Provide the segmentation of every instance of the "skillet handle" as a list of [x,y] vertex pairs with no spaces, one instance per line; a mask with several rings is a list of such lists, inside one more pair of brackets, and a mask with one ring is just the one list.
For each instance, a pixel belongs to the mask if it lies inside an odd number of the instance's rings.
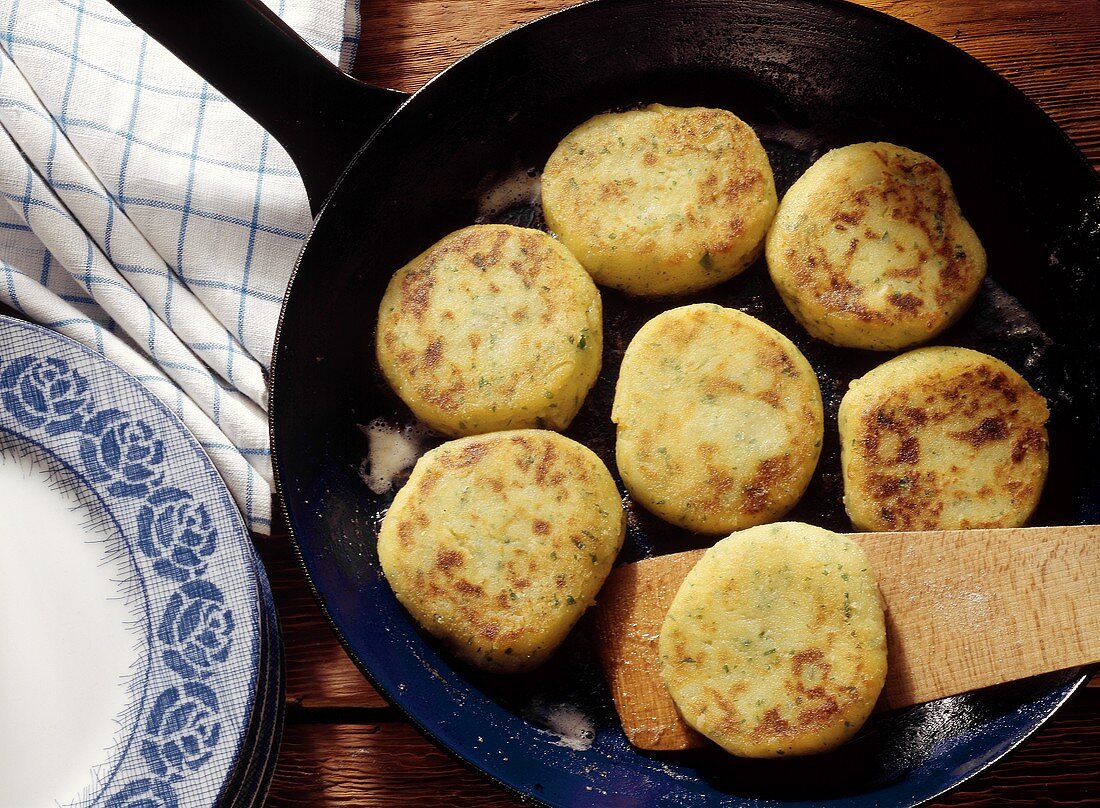
[[301,173],[314,215],[318,212],[340,175],[370,136],[407,96],[399,91],[372,87],[349,77],[318,54],[272,12],[255,0],[111,0],[117,9],[161,43],[261,125],[286,149]]

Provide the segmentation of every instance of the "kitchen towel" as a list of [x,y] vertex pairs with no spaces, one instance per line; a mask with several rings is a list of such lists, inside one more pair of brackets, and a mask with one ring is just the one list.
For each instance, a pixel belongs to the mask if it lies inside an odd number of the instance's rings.
[[[306,192],[290,158],[274,138],[104,0],[0,0],[0,298],[7,306],[94,349],[131,373],[180,417],[210,455],[254,532],[270,533],[273,482],[266,419],[265,369],[269,366],[281,299],[311,219]],[[349,70],[359,40],[359,0],[263,0],[328,59]]]

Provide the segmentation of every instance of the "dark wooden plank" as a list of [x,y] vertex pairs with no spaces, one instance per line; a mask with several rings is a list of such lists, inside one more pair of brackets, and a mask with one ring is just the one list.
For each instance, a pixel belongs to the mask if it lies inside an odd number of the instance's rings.
[[960,790],[935,804],[946,806],[985,806],[1028,805],[1095,806],[1100,804],[1100,690],[1083,688],[1049,724],[1000,764],[980,775]]
[[430,805],[434,808],[504,808],[521,804],[506,792],[483,777],[463,767],[427,741],[410,726],[399,721],[349,724],[288,724],[267,805],[271,808],[319,808],[323,806],[413,806]]
[[[1097,0],[962,0],[955,2],[904,0],[859,0],[862,4],[904,19],[955,44],[1005,76],[1060,124],[1094,164],[1100,164],[1100,12]],[[377,84],[412,92],[463,54],[498,34],[537,17],[572,4],[566,0],[362,0],[363,32],[355,75]]]
[[292,551],[290,541],[284,536],[258,538],[256,545],[271,582],[282,625],[286,662],[288,703],[302,707],[334,708],[339,707],[383,707],[387,703],[371,686],[348,657],[319,608]]
[[[460,808],[509,808],[520,803],[506,791],[463,767],[426,741],[411,726],[398,722],[369,722],[354,724],[307,724],[289,722],[268,803],[269,808],[316,808],[322,806],[393,806],[402,804]],[[1028,743],[1013,753],[1009,761],[978,776],[939,804],[947,806],[1024,806],[1038,804],[1068,806],[1098,805],[1097,787],[1100,740],[1100,692],[1086,689]]]

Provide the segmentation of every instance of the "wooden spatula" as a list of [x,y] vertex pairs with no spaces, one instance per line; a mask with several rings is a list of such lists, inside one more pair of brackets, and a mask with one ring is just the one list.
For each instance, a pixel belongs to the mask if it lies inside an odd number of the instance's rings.
[[[889,671],[878,709],[908,706],[1012,680],[1100,661],[1100,526],[1079,526],[985,530],[858,534],[852,536],[867,552],[886,605]],[[601,659],[625,733],[635,747],[650,750],[680,750],[702,745],[703,739],[683,723],[659,676],[657,640],[665,614],[683,578],[701,556],[702,550],[648,559],[615,569],[601,592],[594,622]]]

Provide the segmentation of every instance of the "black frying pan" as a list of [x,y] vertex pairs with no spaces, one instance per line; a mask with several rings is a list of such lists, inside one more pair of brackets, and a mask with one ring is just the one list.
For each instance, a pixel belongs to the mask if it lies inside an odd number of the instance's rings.
[[[498,38],[453,66],[401,105],[397,93],[368,88],[339,75],[284,29],[237,0],[194,0],[185,4],[116,0],[119,5],[272,131],[298,163],[319,218],[299,261],[283,310],[273,370],[272,431],[277,482],[307,574],[348,651],[376,686],[434,739],[496,780],[535,799],[558,805],[846,804],[911,805],[934,797],[992,763],[1033,732],[1085,678],[1079,670],[1052,675],[875,717],[854,741],[826,756],[784,761],[741,761],[710,752],[638,754],[623,739],[582,628],[541,673],[507,679],[487,677],[456,664],[416,630],[382,579],[374,549],[375,531],[392,495],[374,496],[359,476],[367,445],[358,426],[381,416],[399,424],[410,418],[374,367],[372,335],[377,303],[391,272],[447,232],[476,221],[484,190],[518,172],[537,171],[563,134],[596,112],[654,102],[728,108],[757,128],[771,157],[780,194],[825,149],[857,141],[886,139],[930,154],[954,179],[963,209],[988,249],[991,276],[971,312],[938,342],[984,349],[1016,366],[1051,403],[1052,472],[1035,523],[1100,522],[1099,429],[1100,186],[1092,169],[1056,126],[1005,81],[944,41],[883,15],[830,0],[682,0],[602,0],[555,14]],[[889,356],[835,348],[809,338],[784,309],[760,265],[713,290],[675,302],[706,300],[746,309],[791,337],[819,372],[826,405],[826,444],[810,490],[791,516],[842,531],[848,527],[840,501],[836,408],[847,383]],[[602,377],[568,434],[590,445],[614,470],[610,399],[623,349],[639,325],[672,302],[636,301],[604,289],[606,345]],[[700,539],[665,526],[628,503],[629,533],[624,560],[698,546]],[[491,213],[492,219],[541,227],[539,206],[521,203]],[[560,746],[562,705],[578,711],[594,730]],[[352,161],[322,207],[319,202],[348,161]]]

